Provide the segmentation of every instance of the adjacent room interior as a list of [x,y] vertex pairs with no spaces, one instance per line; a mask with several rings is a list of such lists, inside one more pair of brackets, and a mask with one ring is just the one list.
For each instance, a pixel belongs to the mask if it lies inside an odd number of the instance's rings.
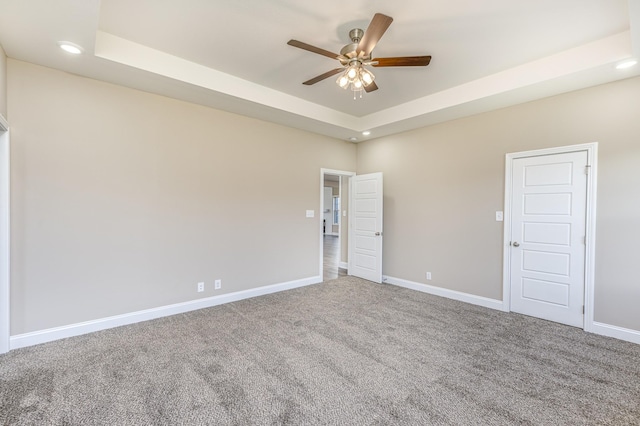
[[[355,418],[370,423],[472,424],[478,422],[551,424],[572,422],[630,424],[640,422],[640,319],[637,262],[640,237],[640,65],[640,2],[633,0],[447,2],[440,0],[369,4],[270,2],[112,0],[0,1],[0,406],[9,407],[0,422],[134,424],[187,422],[340,424]],[[99,403],[73,407],[86,394]]]

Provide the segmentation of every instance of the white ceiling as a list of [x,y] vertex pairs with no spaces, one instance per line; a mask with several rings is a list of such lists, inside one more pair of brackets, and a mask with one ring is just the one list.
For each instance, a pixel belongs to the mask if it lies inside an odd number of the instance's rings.
[[[9,57],[312,131],[337,138],[365,140],[360,131],[371,130],[373,138],[443,121],[640,74],[640,67],[619,71],[614,66],[624,59],[640,55],[640,0],[406,0],[399,2],[368,0],[309,2],[287,0],[0,0],[0,42]],[[373,68],[380,89],[354,101],[351,92],[340,89],[331,77],[310,87],[300,83],[340,65],[335,60],[286,45],[293,38],[336,53],[349,41],[347,32],[356,26],[365,29],[376,11],[395,18],[373,53],[375,57],[429,55],[433,58],[429,67]],[[81,57],[71,57],[56,46],[63,39],[81,45],[86,52]]]

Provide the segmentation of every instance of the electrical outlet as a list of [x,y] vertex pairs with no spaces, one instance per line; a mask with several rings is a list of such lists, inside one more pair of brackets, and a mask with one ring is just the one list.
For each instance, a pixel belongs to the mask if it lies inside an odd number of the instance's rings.
[[431,272],[426,272],[426,278],[427,280],[431,280],[432,279]]
[[202,292],[204,291],[204,287],[205,283],[203,282],[199,282],[197,285],[197,292]]
[[219,279],[215,280],[215,289],[218,290],[216,289],[221,289],[221,281],[222,280]]

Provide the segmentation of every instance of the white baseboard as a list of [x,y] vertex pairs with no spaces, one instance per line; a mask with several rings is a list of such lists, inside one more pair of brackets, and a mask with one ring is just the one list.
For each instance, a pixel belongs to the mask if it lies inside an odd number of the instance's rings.
[[339,268],[342,269],[348,269],[348,263],[346,262],[340,262],[339,264]]
[[323,282],[320,276],[316,276],[303,279],[282,283],[200,299],[130,313],[89,321],[17,335],[10,337],[10,346],[11,350],[98,331],[121,326],[178,314],[246,299],[292,289]]
[[[510,310],[505,308],[502,301],[469,294],[447,289],[387,276],[383,276],[383,282],[394,285],[426,293],[444,297],[497,310],[508,312]],[[593,322],[587,331],[592,333],[615,338],[633,343],[640,344],[640,331],[597,322]]]
[[[98,331],[192,311],[260,296],[310,285],[321,283],[321,276],[316,276],[303,279],[282,283],[267,286],[165,306],[79,323],[17,335],[10,337],[10,346],[11,350]],[[392,277],[384,276],[383,282],[401,287],[502,311],[504,311],[503,301],[483,297]],[[597,322],[593,322],[589,332],[635,343],[640,345],[640,331],[625,328]]]
[[451,290],[420,283],[410,281],[398,278],[387,276],[383,276],[383,283],[390,284],[405,288],[464,302],[489,308],[504,311],[503,301]]
[[640,344],[640,331],[611,325],[597,322],[593,322],[591,326],[588,331],[597,334],[615,338],[633,343]]

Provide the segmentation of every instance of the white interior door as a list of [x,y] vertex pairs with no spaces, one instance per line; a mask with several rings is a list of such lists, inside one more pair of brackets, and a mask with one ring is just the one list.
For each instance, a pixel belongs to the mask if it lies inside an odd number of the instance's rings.
[[371,173],[373,174],[360,175],[352,177],[350,190],[351,196],[350,208],[351,214],[349,225],[350,230],[349,239],[349,263],[348,274],[379,283],[382,283],[382,243],[383,221],[383,186],[382,173]]
[[511,227],[510,307],[512,311],[574,326],[583,327],[584,318],[586,208],[588,151],[575,152],[514,159],[512,172]]

